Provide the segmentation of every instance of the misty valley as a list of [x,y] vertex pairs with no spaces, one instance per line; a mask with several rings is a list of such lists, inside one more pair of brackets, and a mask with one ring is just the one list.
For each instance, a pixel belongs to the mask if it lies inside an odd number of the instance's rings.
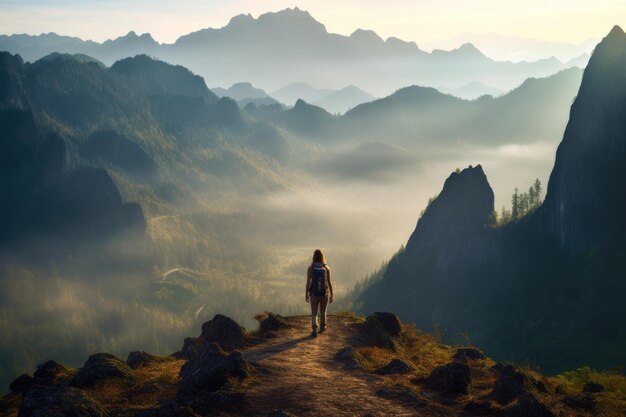
[[313,250],[322,247],[332,269],[335,300],[328,310],[366,315],[386,310],[451,344],[479,346],[497,361],[532,364],[543,373],[557,375],[585,367],[622,374],[626,357],[626,311],[623,306],[626,271],[626,198],[623,169],[626,151],[626,34],[616,25],[589,54],[563,63],[555,58],[528,62],[495,61],[469,43],[451,51],[422,52],[415,44],[359,30],[348,36],[329,33],[322,24],[298,8],[260,16],[238,15],[225,27],[189,33],[172,44],[159,44],[148,35],[133,34],[101,43],[54,35],[0,35],[0,392],[5,394],[16,377],[51,359],[76,368],[97,351],[124,357],[136,350],[167,356],[181,348],[182,340],[219,313],[250,329],[260,326],[254,316],[269,311],[285,316],[310,315],[303,293]]

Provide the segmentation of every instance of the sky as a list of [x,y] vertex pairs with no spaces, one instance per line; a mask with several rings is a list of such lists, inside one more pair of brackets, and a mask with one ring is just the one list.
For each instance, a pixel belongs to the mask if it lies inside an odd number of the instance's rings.
[[580,43],[589,38],[602,38],[616,23],[626,28],[626,1],[622,0],[390,0],[383,1],[367,0],[309,0],[295,1],[273,0],[83,0],[0,0],[0,33],[6,34],[21,33],[36,34],[52,32],[100,41],[121,36],[132,30],[138,33],[150,32],[158,42],[172,43],[181,35],[207,27],[221,27],[227,24],[232,16],[250,13],[255,17],[267,11],[277,11],[289,7],[298,7],[309,12],[331,32],[348,35],[358,28],[372,29],[384,38],[392,36],[419,43],[451,38],[464,33],[488,33],[570,43]]

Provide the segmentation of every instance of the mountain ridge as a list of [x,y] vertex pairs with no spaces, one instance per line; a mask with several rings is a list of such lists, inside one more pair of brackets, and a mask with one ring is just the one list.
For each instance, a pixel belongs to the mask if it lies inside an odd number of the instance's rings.
[[[80,53],[92,56],[108,65],[120,59],[139,54],[147,54],[169,62],[180,64],[218,85],[231,85],[241,80],[246,80],[270,92],[287,83],[302,81],[335,89],[354,84],[378,96],[386,95],[398,88],[412,84],[439,85],[460,85],[475,81],[506,90],[530,76],[544,76],[565,68],[565,64],[557,60],[539,60],[535,62],[513,63],[492,60],[469,44],[451,51],[424,52],[414,43],[391,37],[384,40],[372,31],[357,29],[349,36],[330,33],[306,11],[295,8],[265,13],[256,18],[249,15],[236,16],[223,28],[207,28],[179,37],[173,44],[159,44],[148,34],[138,35],[133,32],[101,43],[83,42],[57,37],[49,45],[40,37],[23,37],[0,36],[0,48],[23,55],[24,59],[31,62],[52,52]],[[325,78],[319,70],[322,66],[335,75],[332,79]],[[250,75],[248,68],[264,67],[264,72]],[[456,66],[466,67],[464,72],[455,71]],[[197,50],[210,52],[207,56]]]
[[[466,190],[456,190],[456,197],[443,207],[437,204],[439,197],[428,207],[403,251],[397,254],[379,274],[380,278],[355,297],[355,303],[365,311],[393,306],[423,329],[438,323],[453,332],[470,332],[483,348],[515,360],[531,358],[551,373],[586,363],[605,369],[625,359],[619,348],[626,343],[622,335],[625,316],[618,296],[623,292],[623,279],[626,267],[622,261],[626,226],[622,214],[626,209],[626,197],[617,185],[625,181],[621,168],[626,157],[624,117],[626,113],[626,78],[622,70],[626,62],[626,36],[618,26],[598,45],[583,76],[578,95],[571,107],[569,120],[557,152],[544,203],[525,217],[497,227],[478,218],[457,222],[455,215],[463,219],[473,198],[482,198],[483,217],[494,200],[476,187]],[[419,243],[432,237],[435,243],[432,247]],[[501,340],[501,335],[507,332],[515,342]],[[598,326],[598,311],[602,311],[604,326]],[[446,221],[435,221],[432,211]],[[424,229],[431,230],[426,236],[418,232]],[[601,340],[609,346],[596,344],[595,340]],[[546,337],[552,338],[550,344],[543,343]]]

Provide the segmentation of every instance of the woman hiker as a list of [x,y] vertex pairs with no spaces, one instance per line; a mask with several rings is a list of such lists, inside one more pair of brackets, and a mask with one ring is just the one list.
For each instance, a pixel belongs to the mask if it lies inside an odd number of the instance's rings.
[[319,333],[325,332],[326,326],[326,309],[329,302],[333,303],[333,290],[331,281],[330,270],[325,261],[325,258],[321,250],[317,249],[313,253],[312,264],[308,267],[307,274],[307,279],[305,291],[305,301],[311,303],[312,330],[311,337],[317,337],[318,333],[318,309],[319,307],[320,321]]

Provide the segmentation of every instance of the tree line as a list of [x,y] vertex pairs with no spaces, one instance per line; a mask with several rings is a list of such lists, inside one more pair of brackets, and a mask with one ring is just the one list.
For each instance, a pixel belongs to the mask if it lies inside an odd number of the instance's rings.
[[502,225],[512,221],[516,221],[531,213],[541,205],[543,201],[543,187],[538,177],[529,188],[527,192],[520,194],[518,188],[515,189],[511,199],[511,210],[506,209],[505,205],[503,206],[500,213],[495,213],[497,224]]

